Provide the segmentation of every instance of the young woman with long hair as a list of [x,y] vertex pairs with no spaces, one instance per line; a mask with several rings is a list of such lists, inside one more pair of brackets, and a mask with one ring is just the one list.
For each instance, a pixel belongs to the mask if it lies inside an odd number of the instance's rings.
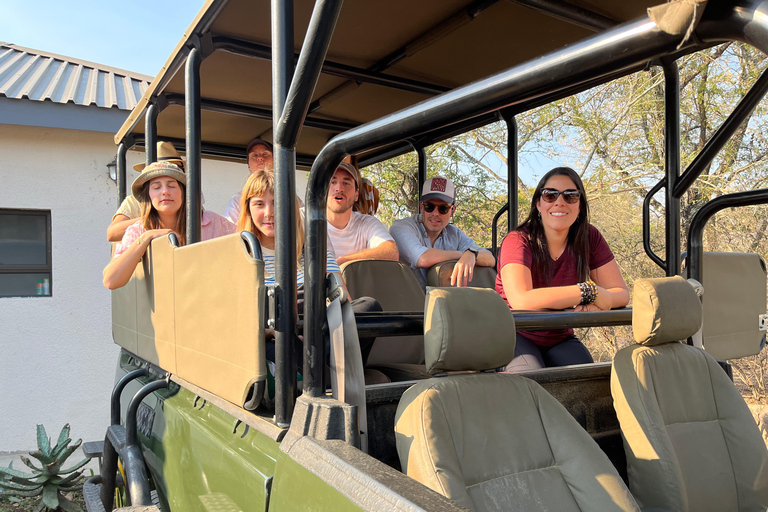
[[[274,174],[271,168],[253,171],[242,190],[240,201],[240,214],[237,225],[238,231],[249,231],[255,234],[262,247],[262,254],[265,265],[265,284],[275,285],[275,257],[274,253],[275,241],[274,194]],[[298,200],[296,198],[296,250],[297,272],[297,307],[299,315],[303,313],[304,279],[304,228]],[[352,309],[357,313],[383,310],[376,300],[369,297],[362,297],[351,301]],[[327,248],[326,259],[327,273],[334,272],[340,274],[340,269],[331,251]],[[360,343],[362,356],[365,363],[375,338],[360,338]],[[268,361],[274,361],[274,342],[268,339],[266,349]],[[272,330],[267,330],[267,337],[271,338],[274,334]]]
[[[558,309],[573,309],[577,311],[593,311],[625,306],[629,300],[628,289],[613,255],[605,240],[596,228],[589,223],[589,209],[583,182],[575,171],[567,167],[557,167],[546,173],[539,182],[533,194],[530,213],[520,226],[506,236],[499,251],[496,289],[512,309],[523,310]],[[505,369],[510,372],[547,367],[594,362],[591,355],[583,344],[574,336],[573,329],[557,329],[544,331],[518,331],[514,360]]]
[[[177,165],[166,162],[157,162],[147,166],[132,184],[132,194],[141,204],[141,217],[126,229],[121,242],[116,246],[113,258],[103,271],[103,284],[110,289],[120,288],[127,283],[153,239],[175,232],[182,246],[186,241],[186,208],[185,193],[186,175]],[[202,213],[201,239],[206,240],[235,232],[235,226],[225,218],[206,210]]]

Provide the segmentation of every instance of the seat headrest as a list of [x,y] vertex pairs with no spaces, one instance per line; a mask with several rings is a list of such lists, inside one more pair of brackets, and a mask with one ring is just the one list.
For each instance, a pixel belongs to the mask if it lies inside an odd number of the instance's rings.
[[511,312],[505,302],[495,290],[476,288],[443,288],[427,287],[424,327],[424,340],[426,369],[432,374],[448,371],[481,370],[493,369],[508,364],[514,356],[516,333],[514,319]]
[[632,317],[632,325],[634,337],[637,343],[650,346],[683,340],[693,335],[702,327],[702,305],[693,285],[680,276],[674,277],[642,279],[635,280]]

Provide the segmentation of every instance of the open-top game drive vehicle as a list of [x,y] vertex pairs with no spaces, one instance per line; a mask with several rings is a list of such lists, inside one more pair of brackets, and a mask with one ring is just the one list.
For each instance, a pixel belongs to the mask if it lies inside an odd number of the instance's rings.
[[[728,377],[726,360],[759,353],[765,337],[766,277],[764,262],[755,254],[703,253],[702,234],[708,219],[723,208],[768,203],[767,189],[715,197],[699,210],[686,233],[681,233],[678,201],[768,89],[763,74],[685,172],[680,173],[677,58],[722,42],[741,41],[768,53],[768,2],[674,2],[646,11],[651,2],[520,0],[385,2],[275,2],[208,1],[116,137],[120,197],[125,197],[125,151],[143,144],[148,164],[156,160],[157,138],[173,142],[187,158],[187,243],[180,246],[174,236],[155,240],[128,284],[112,293],[113,335],[121,350],[101,473],[85,485],[89,511],[112,510],[117,486],[136,511],[146,506],[175,511],[214,510],[638,510],[765,510],[768,505],[768,455],[753,420]],[[636,281],[634,307],[593,313],[510,311],[494,290],[443,288],[437,268],[426,297],[408,269],[395,262],[361,261],[341,268],[351,296],[376,296],[385,312],[353,315],[338,288],[326,280],[326,194],[335,167],[350,154],[361,167],[416,149],[419,154],[419,184],[426,180],[425,146],[502,118],[510,128],[508,183],[507,226],[517,226],[517,172],[515,115],[643,69],[660,65],[666,77],[666,178],[648,190],[648,199],[664,189],[666,225],[664,258],[653,253],[643,232],[647,254],[663,268],[668,278]],[[276,286],[267,288],[258,240],[247,231],[200,243],[202,157],[244,159],[246,143],[256,134],[274,141],[276,232]],[[621,350],[614,361],[506,375],[489,372],[512,359],[516,329],[631,324],[640,345]],[[305,307],[303,317],[296,315],[295,169],[310,169],[305,200]],[[366,369],[355,351],[358,336],[378,337]],[[267,366],[264,329],[275,328],[275,370]],[[681,277],[682,240],[687,240],[686,280]],[[301,355],[294,352],[297,336],[303,335]],[[327,339],[335,350],[327,366]]]

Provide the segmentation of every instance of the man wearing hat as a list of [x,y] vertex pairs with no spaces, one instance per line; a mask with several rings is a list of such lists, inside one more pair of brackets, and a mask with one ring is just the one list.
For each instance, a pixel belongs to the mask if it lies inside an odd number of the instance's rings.
[[[137,199],[132,195],[128,195],[124,200],[113,217],[107,232],[108,241],[120,243],[127,227],[131,225],[141,214],[141,208]],[[168,142],[157,142],[157,148],[158,162],[167,162],[177,165],[183,172],[185,168],[184,162],[172,143]],[[134,170],[141,173],[145,168],[145,163],[140,163],[133,166]]]
[[353,211],[353,207],[358,198],[360,190],[360,178],[358,170],[351,163],[340,163],[331,179],[327,201],[328,236],[338,264],[361,259],[380,259],[397,261],[399,256],[397,246],[384,225],[373,216]]
[[450,260],[458,260],[451,276],[451,286],[466,286],[472,278],[475,266],[495,266],[495,259],[490,252],[479,247],[457,227],[450,222],[455,211],[455,186],[451,180],[443,177],[435,177],[427,180],[423,185],[420,206],[420,213],[408,218],[395,221],[390,228],[390,232],[397,244],[402,262],[410,266],[422,288],[426,288],[427,274],[429,268],[438,263]]
[[[258,170],[271,169],[273,166],[273,156],[272,145],[268,142],[258,137],[251,140],[248,144],[246,149],[248,170],[252,173]],[[224,212],[224,217],[233,223],[237,224],[240,213],[240,203],[241,193],[240,191],[233,195]]]

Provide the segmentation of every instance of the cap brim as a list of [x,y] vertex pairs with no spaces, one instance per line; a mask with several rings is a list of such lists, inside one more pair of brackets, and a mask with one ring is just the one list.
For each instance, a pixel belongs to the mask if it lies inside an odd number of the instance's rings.
[[421,202],[433,199],[438,199],[443,201],[448,204],[454,204],[454,199],[447,195],[439,193],[431,193],[425,195],[421,197]]
[[133,164],[133,169],[138,172],[141,172],[146,166],[146,164],[144,163]]

